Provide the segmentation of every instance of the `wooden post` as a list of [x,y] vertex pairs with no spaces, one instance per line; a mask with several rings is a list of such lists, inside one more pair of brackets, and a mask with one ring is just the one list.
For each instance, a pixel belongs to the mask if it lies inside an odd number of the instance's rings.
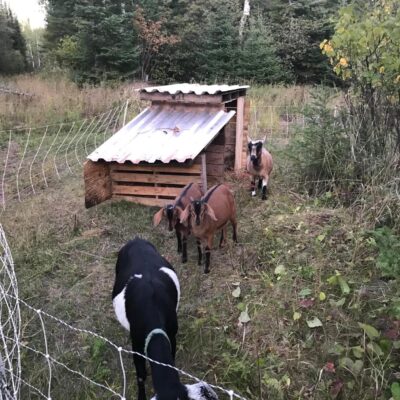
[[235,171],[241,170],[242,164],[242,159],[243,137],[244,111],[245,98],[242,96],[237,99],[236,125],[236,131],[235,154],[235,163],[234,167]]
[[123,119],[123,123],[122,126],[125,126],[126,122],[127,112],[129,104],[129,99],[127,99],[125,107]]
[[207,154],[203,153],[201,155],[201,179],[203,191],[205,193],[207,190],[207,172],[206,159],[206,155]]

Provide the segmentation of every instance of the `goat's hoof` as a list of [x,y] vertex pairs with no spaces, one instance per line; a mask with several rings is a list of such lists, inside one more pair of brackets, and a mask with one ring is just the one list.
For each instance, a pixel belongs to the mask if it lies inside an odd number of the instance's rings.
[[262,199],[263,200],[267,200],[267,196],[262,196],[261,200]]
[[183,258],[182,258],[181,262],[184,263],[188,262],[187,261],[187,257]]
[[206,269],[204,269],[204,274],[208,274],[210,271],[210,269],[208,268]]

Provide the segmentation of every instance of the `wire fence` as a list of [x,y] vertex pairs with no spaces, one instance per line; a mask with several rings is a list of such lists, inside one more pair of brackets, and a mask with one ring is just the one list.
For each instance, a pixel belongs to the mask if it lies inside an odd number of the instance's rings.
[[21,202],[26,198],[49,186],[50,182],[54,180],[60,180],[63,176],[81,174],[82,165],[88,154],[112,135],[125,123],[129,102],[123,102],[117,106],[92,118],[34,128],[19,129],[0,132],[0,204],[3,212],[12,201]]
[[[91,392],[118,398],[122,400],[127,399],[129,382],[128,377],[127,356],[138,355],[153,363],[175,370],[182,376],[193,382],[205,382],[199,378],[172,365],[165,364],[128,349],[93,331],[75,326],[38,308],[33,306],[19,297],[18,286],[13,259],[2,225],[0,223],[0,294],[1,298],[0,309],[0,390],[1,398],[13,400],[23,397],[29,398],[33,393],[41,398],[47,399],[58,398],[64,389],[59,387],[59,377],[60,369],[64,375],[79,379],[92,388]],[[111,382],[103,382],[95,377],[88,375],[82,361],[82,369],[77,369],[71,361],[70,354],[64,355],[59,341],[67,337],[68,343],[71,348],[73,335],[81,342],[89,337],[98,341],[107,346],[109,351],[104,353],[107,358],[107,362],[114,366],[112,371],[116,378]],[[221,386],[208,383],[211,387],[228,399],[236,399],[247,400],[242,395]],[[39,372],[29,379],[24,374],[24,365],[34,362],[35,368]],[[78,351],[76,356],[84,359]],[[61,336],[60,329],[64,332]]]
[[[28,128],[19,128],[14,130],[0,131],[0,209],[2,213],[14,201],[20,202],[48,187],[52,181],[58,181],[63,177],[69,175],[80,175],[83,163],[89,154],[113,134],[126,122],[129,105],[129,101],[125,101],[113,108],[91,118],[86,118],[81,120]],[[289,107],[281,107],[270,106],[266,107],[249,107],[249,130],[251,139],[267,136],[267,143],[286,144],[293,133],[305,124],[305,119],[303,114]]]

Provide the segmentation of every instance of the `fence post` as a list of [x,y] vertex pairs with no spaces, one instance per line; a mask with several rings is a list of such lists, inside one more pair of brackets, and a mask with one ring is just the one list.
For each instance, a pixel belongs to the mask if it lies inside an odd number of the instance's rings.
[[125,126],[126,123],[127,111],[129,103],[129,99],[127,99],[124,112],[123,121],[123,125],[121,126]]

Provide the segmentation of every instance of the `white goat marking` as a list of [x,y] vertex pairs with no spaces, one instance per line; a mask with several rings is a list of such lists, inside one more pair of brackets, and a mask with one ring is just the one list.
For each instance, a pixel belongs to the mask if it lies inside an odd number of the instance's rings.
[[180,286],[178,278],[175,272],[172,270],[166,267],[161,267],[160,270],[161,271],[167,274],[172,280],[176,288],[177,292],[177,303],[176,310],[178,310],[180,298]]
[[144,276],[141,274],[134,274],[134,277],[140,279]]
[[256,196],[256,191],[254,191],[256,190],[252,191],[252,193],[251,193],[253,197]]
[[129,331],[130,331],[130,324],[127,318],[126,313],[126,309],[125,294],[127,286],[127,284],[122,291],[116,296],[114,297],[113,301],[113,305],[117,319],[123,327]]

